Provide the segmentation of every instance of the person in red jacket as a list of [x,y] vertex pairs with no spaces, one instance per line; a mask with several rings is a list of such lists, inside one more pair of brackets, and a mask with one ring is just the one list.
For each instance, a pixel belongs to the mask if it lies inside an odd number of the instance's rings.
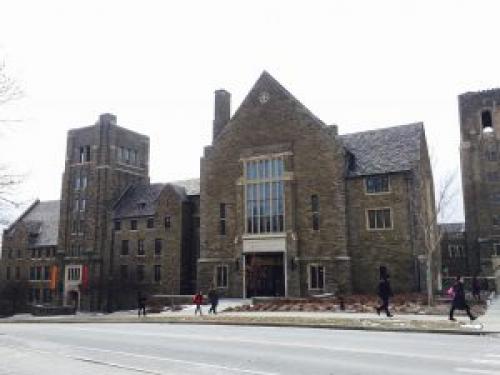
[[201,291],[199,291],[193,298],[193,303],[196,304],[195,314],[196,316],[198,311],[200,313],[200,317],[202,315],[202,311],[201,306],[203,303],[203,296]]

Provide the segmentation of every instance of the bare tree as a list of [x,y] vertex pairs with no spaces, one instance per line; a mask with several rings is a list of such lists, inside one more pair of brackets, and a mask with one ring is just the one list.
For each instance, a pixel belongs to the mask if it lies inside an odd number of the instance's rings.
[[[11,173],[7,165],[0,164],[0,225],[6,225],[8,221],[8,216],[6,213],[12,208],[16,208],[21,204],[17,202],[15,196],[15,189],[22,181],[22,176]],[[22,95],[22,91],[16,81],[7,74],[5,63],[0,62],[0,123],[6,123],[10,121],[3,118],[3,112],[1,109],[4,105],[21,97]]]
[[[423,242],[424,254],[426,265],[426,281],[427,301],[430,306],[433,302],[433,288],[435,276],[433,266],[439,263],[440,249],[443,233],[439,230],[438,219],[444,219],[447,215],[453,195],[452,189],[456,178],[456,173],[450,173],[443,178],[442,182],[436,191],[436,195],[434,200],[434,193],[432,190],[432,184],[422,178],[419,185],[422,196],[421,205],[417,212],[417,216],[418,226],[421,232]],[[431,206],[435,202],[435,209]]]

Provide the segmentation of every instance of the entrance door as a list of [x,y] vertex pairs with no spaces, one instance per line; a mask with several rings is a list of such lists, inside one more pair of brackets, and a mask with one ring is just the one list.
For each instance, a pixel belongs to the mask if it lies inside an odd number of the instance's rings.
[[78,311],[79,309],[79,294],[78,292],[73,290],[69,292],[68,297],[69,300],[68,303],[73,306],[75,311]]
[[255,253],[253,254],[245,254],[246,290],[246,297],[261,296],[284,296],[285,292],[284,267],[283,264],[283,253]]

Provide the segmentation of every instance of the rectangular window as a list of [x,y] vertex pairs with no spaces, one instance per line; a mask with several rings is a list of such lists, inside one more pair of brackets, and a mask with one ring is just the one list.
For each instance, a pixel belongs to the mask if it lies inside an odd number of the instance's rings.
[[372,230],[387,229],[392,229],[391,208],[383,208],[381,209],[371,209],[367,210],[368,229]]
[[124,153],[124,162],[128,164],[130,163],[130,149],[125,148],[123,149]]
[[33,266],[31,267],[30,268],[30,280],[36,280],[36,274],[35,267]]
[[87,176],[83,175],[82,177],[81,175],[81,189],[85,189],[87,186]]
[[155,265],[154,268],[154,281],[156,282],[160,282],[161,280],[161,265]]
[[164,221],[164,225],[165,229],[170,229],[171,227],[171,217],[169,216],[165,216]]
[[369,194],[373,194],[380,193],[389,192],[389,176],[387,175],[375,175],[373,176],[368,176],[365,178],[366,188],[366,192]]
[[80,219],[79,222],[79,234],[84,234],[85,230],[84,231],[85,227],[85,224],[83,219]]
[[11,270],[10,266],[7,266],[6,269],[6,280],[10,280],[11,278]]
[[147,221],[147,228],[154,228],[154,218],[148,218]]
[[75,188],[77,190],[81,189],[80,188],[80,182],[81,184],[80,176],[76,176],[75,181],[74,189]]
[[497,156],[497,152],[494,150],[489,150],[486,152],[486,156],[487,160],[492,161],[497,161],[498,157]]
[[121,280],[127,280],[128,278],[128,265],[121,265],[120,268],[120,276]]
[[140,282],[144,281],[145,276],[144,271],[144,265],[137,265],[136,268],[136,279],[139,283]]
[[312,195],[311,197],[311,201],[312,221],[312,229],[315,230],[319,230],[320,226],[320,220],[319,203],[319,199],[318,195]]
[[36,269],[36,280],[42,280],[42,268],[41,266],[37,266]]
[[309,268],[309,289],[324,289],[325,273],[325,271],[324,266],[318,265],[310,265]]
[[80,275],[81,277],[80,271],[80,267],[69,267],[67,270],[67,280],[72,281],[80,281]]
[[80,212],[84,212],[86,208],[86,199],[84,198],[82,198],[80,202]]
[[144,243],[144,239],[139,239],[137,243],[137,254],[140,255],[145,255]]
[[79,198],[75,198],[77,199],[74,199],[74,212],[78,212],[79,211],[80,203]]
[[493,244],[494,255],[499,256],[500,256],[500,243],[497,243]]
[[128,255],[129,253],[129,241],[127,240],[122,240],[121,251],[121,255]]
[[21,252],[18,248],[17,253],[17,259],[21,259]]
[[15,278],[16,280],[20,280],[21,276],[20,278],[21,271],[20,273],[20,267],[18,266],[16,266],[15,271]]
[[162,249],[162,239],[155,239],[155,243],[154,250],[155,255],[161,255]]
[[85,160],[86,162],[90,162],[91,159],[90,154],[90,146],[88,145],[86,146],[85,147]]
[[283,179],[284,171],[284,160],[280,157],[262,160],[254,160],[246,161],[244,166],[246,179],[245,194],[245,204],[246,232],[252,234],[276,232],[284,232],[284,183]]
[[219,288],[227,288],[228,286],[228,266],[226,265],[218,265],[216,268],[216,287]]
[[44,269],[44,280],[50,280],[50,266],[45,266]]
[[120,231],[121,229],[121,221],[119,220],[115,220],[114,223],[114,230],[116,231]]
[[130,152],[130,161],[132,165],[135,165],[136,164],[137,156],[137,151],[133,149]]
[[90,145],[86,145],[79,148],[79,162],[82,163],[86,162],[90,162]]
[[226,204],[224,203],[220,203],[219,210],[219,234],[222,235],[226,235]]
[[34,259],[35,259],[36,255],[36,251],[35,250],[31,250],[31,258]]
[[134,219],[130,221],[130,229],[133,230],[137,230],[137,220]]
[[37,249],[37,258],[41,259],[42,257],[42,251],[41,249]]

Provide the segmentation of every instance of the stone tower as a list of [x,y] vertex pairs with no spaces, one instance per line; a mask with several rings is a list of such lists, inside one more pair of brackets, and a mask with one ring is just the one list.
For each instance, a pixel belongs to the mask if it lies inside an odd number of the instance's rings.
[[63,283],[61,297],[64,304],[77,304],[82,310],[93,310],[101,308],[106,297],[104,291],[107,280],[102,276],[108,274],[112,257],[110,244],[111,238],[111,207],[128,185],[139,182],[149,182],[149,138],[145,136],[117,126],[115,116],[111,114],[102,114],[95,125],[68,131],[65,170],[63,176],[61,194],[59,236],[60,279]]
[[500,89],[484,91],[465,93],[459,96],[459,102],[461,141],[460,149],[463,191],[468,254],[467,253],[468,267],[471,274],[480,273],[485,276],[492,274],[491,258],[500,246],[500,130]]

